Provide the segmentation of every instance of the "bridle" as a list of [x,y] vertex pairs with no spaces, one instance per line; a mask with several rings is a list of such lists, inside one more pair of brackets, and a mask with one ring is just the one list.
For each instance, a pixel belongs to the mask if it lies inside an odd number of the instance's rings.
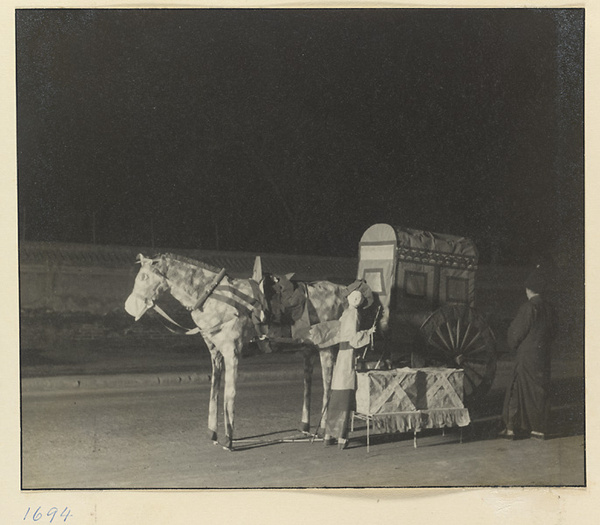
[[156,287],[151,297],[144,299],[145,304],[153,303],[151,304],[153,305],[148,307],[151,308],[155,306],[155,302],[158,296],[163,292],[170,289],[169,280],[166,275],[160,270],[156,267],[156,263],[160,261],[159,259],[147,259],[144,261],[140,260],[137,263],[143,266],[145,261],[149,261],[150,262],[147,266],[149,271],[150,271],[159,277],[161,281]]
[[[161,307],[156,304],[156,300],[159,294],[164,291],[173,289],[172,282],[164,272],[156,266],[162,259],[149,259],[148,269],[160,278],[161,282],[157,285],[152,297],[146,300],[146,304],[151,301],[152,305],[147,308],[153,309],[161,316],[175,326],[184,331],[186,335],[191,335],[199,333],[200,329],[197,327],[191,329],[183,327],[168,315]],[[207,287],[206,286],[203,292],[193,305],[185,307],[189,312],[200,308],[219,284],[225,275],[226,271],[223,267]],[[195,300],[184,290],[179,291],[184,293],[193,301]],[[169,326],[165,325],[166,328],[175,333]],[[143,264],[141,260],[138,263]]]
[[[200,309],[209,297],[213,296],[215,300],[229,305],[243,313],[249,315],[256,328],[264,322],[264,313],[267,308],[263,293],[258,283],[250,280],[250,284],[253,290],[253,294],[249,295],[237,289],[230,284],[219,286],[226,274],[226,269],[203,268],[216,274],[204,288],[198,297],[193,296],[187,291],[167,276],[165,271],[159,265],[164,262],[163,256],[152,259],[141,256],[137,261],[158,277],[160,281],[156,286],[151,297],[144,299],[147,309],[153,309],[171,324],[179,329],[175,331],[165,324],[165,327],[171,331],[179,333],[182,329],[186,335],[199,333],[199,328],[188,329],[182,326],[173,319],[159,306],[155,302],[160,293],[169,290],[177,290],[177,295],[184,294],[188,299],[186,309],[191,312]],[[256,316],[256,307],[260,308],[262,315]]]

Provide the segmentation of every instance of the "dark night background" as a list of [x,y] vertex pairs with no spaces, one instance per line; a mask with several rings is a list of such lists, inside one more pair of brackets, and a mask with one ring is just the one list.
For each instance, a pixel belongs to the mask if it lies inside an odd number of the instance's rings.
[[583,261],[583,9],[512,9],[204,10],[17,10],[18,184],[20,239],[31,240],[308,254],[355,257],[361,234],[375,222],[472,237],[479,247],[482,263],[523,264],[547,256]]

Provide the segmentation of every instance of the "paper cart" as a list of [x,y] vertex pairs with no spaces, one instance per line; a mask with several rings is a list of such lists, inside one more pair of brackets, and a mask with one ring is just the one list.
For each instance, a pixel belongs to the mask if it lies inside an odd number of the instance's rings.
[[362,311],[366,326],[370,326],[374,317],[380,312],[375,344],[378,353],[391,362],[393,369],[408,365],[414,368],[425,367],[444,367],[464,370],[464,402],[479,399],[489,391],[495,377],[497,356],[495,337],[485,318],[475,310],[475,276],[478,265],[478,250],[469,238],[375,223],[365,231],[359,243],[359,259],[357,278],[366,280],[376,298],[370,311]]

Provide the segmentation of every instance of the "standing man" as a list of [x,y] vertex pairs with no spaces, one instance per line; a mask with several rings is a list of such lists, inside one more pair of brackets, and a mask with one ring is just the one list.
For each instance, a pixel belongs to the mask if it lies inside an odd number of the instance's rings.
[[525,281],[526,294],[528,299],[520,308],[508,331],[507,339],[510,348],[516,352],[516,360],[513,375],[505,396],[503,415],[505,429],[499,436],[508,439],[514,439],[516,435],[529,435],[534,438],[545,439],[549,413],[548,397],[550,384],[551,343],[556,333],[556,317],[553,307],[540,295],[546,290],[546,279],[538,266]]

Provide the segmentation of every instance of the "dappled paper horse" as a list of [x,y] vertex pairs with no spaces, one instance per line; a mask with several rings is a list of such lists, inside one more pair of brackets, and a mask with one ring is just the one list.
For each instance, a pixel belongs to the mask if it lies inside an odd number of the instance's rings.
[[225,371],[224,400],[224,414],[227,448],[232,449],[234,421],[234,409],[238,361],[245,347],[265,331],[265,309],[269,314],[269,321],[274,324],[291,326],[292,341],[304,345],[304,392],[302,414],[302,430],[308,433],[310,426],[311,390],[314,361],[317,351],[320,357],[323,381],[323,408],[319,423],[325,419],[339,334],[339,320],[346,304],[344,286],[324,281],[305,283],[292,283],[285,278],[266,275],[260,286],[254,279],[232,279],[225,275],[225,271],[191,259],[170,254],[147,258],[140,254],[138,258],[141,265],[131,294],[125,302],[125,310],[137,320],[148,310],[154,307],[156,299],[163,293],[168,292],[188,309],[211,354],[212,368],[208,423],[211,438],[217,443],[217,428],[218,400],[221,376]]
[[225,274],[225,270],[213,267],[204,263],[172,254],[165,254],[146,259],[141,253],[138,257],[141,267],[136,277],[133,291],[126,301],[125,310],[137,320],[148,310],[153,307],[158,297],[167,291],[191,312],[191,316],[210,351],[212,367],[208,422],[209,431],[213,441],[217,443],[217,426],[218,400],[221,376],[225,371],[224,398],[224,415],[226,438],[226,448],[232,449],[234,421],[234,409],[239,358],[244,347],[257,336],[257,327],[264,319],[264,307],[261,302],[262,294],[257,283],[249,279],[232,279]]

